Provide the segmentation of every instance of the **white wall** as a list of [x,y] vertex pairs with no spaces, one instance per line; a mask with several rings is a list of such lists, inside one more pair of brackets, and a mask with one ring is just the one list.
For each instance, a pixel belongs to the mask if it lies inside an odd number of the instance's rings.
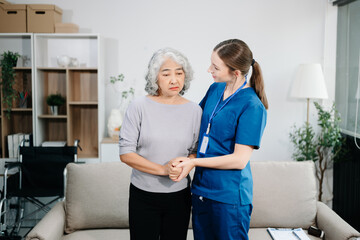
[[[314,62],[326,63],[327,88],[333,91],[335,85],[333,64],[335,54],[334,39],[325,39],[325,37],[333,38],[336,31],[336,12],[327,0],[222,0],[185,0],[181,1],[159,0],[109,0],[105,1],[65,0],[9,0],[13,3],[40,3],[55,4],[63,9],[63,22],[72,22],[78,24],[82,33],[100,33],[103,37],[106,45],[105,54],[105,77],[103,81],[106,86],[106,120],[111,109],[117,107],[119,98],[109,82],[109,77],[121,73],[125,75],[126,81],[131,82],[136,86],[136,95],[144,95],[144,76],[149,59],[155,50],[167,46],[175,48],[187,55],[195,71],[195,78],[189,91],[185,96],[198,103],[213,80],[207,72],[211,51],[218,42],[230,38],[239,38],[247,42],[253,52],[255,58],[261,65],[265,79],[267,93],[270,107],[268,111],[268,123],[263,137],[261,149],[254,154],[253,160],[291,160],[292,147],[289,141],[289,132],[293,123],[302,124],[306,119],[306,101],[289,99],[289,91],[298,64]],[[316,121],[316,111],[311,109],[311,121]]]

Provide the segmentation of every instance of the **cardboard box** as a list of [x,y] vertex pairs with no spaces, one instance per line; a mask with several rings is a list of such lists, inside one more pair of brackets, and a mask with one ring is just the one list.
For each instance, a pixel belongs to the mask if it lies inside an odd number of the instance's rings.
[[41,4],[29,4],[31,5],[27,5],[27,30],[28,32],[39,33],[54,33],[55,31],[55,25],[56,23],[60,23],[62,20],[62,10],[56,6],[55,5]]
[[5,0],[0,0],[0,5],[3,4],[12,4],[10,3]]
[[0,4],[0,32],[5,33],[9,33],[20,32],[24,33],[27,31],[26,22],[26,5],[24,4]]
[[77,33],[79,32],[79,28],[78,25],[71,23],[56,23],[55,26],[55,33]]

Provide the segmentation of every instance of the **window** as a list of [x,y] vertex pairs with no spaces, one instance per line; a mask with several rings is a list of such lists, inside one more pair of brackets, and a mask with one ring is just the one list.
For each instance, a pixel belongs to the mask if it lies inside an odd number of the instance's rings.
[[360,138],[360,75],[359,77],[360,60],[360,1],[358,0],[343,6],[339,6],[338,11],[337,47],[336,80],[336,93],[335,100],[337,108],[342,118],[341,126],[343,133]]

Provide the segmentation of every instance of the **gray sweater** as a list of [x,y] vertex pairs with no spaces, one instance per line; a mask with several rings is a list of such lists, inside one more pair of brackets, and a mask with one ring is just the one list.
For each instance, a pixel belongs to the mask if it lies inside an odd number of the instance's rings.
[[[120,139],[119,143],[120,149],[120,155],[128,153],[136,153],[150,161],[163,165],[175,157],[186,156],[196,152],[202,112],[200,106],[192,102],[179,105],[174,105],[162,104],[154,101],[147,97],[141,97],[134,100],[128,107],[120,132]],[[185,188],[190,184],[186,178],[178,182],[174,182],[167,176],[159,176],[146,173],[133,169],[131,179],[131,183],[138,188],[150,192],[160,192],[164,193],[180,191]]]

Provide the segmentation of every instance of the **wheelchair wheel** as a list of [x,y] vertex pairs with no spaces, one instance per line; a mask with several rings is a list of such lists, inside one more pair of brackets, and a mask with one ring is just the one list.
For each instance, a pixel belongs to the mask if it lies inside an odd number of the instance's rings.
[[21,200],[19,197],[12,197],[8,202],[6,212],[6,230],[9,235],[15,235],[18,233],[20,226],[20,221],[22,213]]

